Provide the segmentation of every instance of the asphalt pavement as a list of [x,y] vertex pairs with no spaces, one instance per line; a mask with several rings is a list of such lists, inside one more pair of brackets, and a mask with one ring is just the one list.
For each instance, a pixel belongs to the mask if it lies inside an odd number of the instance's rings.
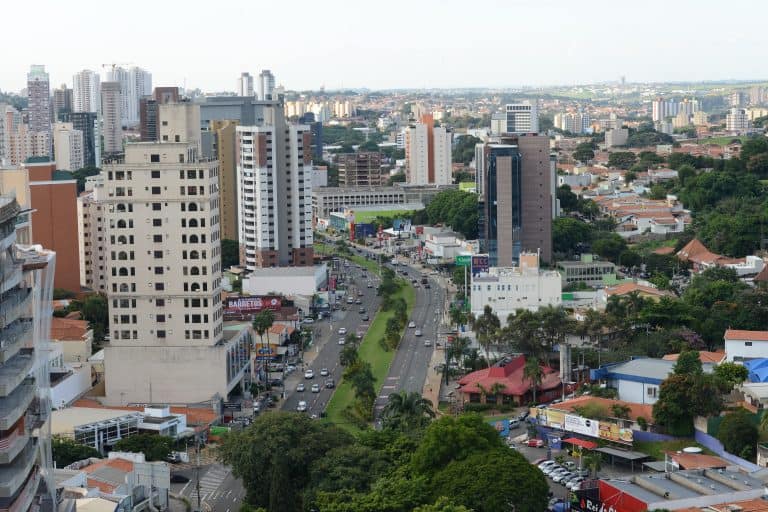
[[[342,378],[343,369],[339,363],[339,355],[343,347],[338,343],[339,339],[346,336],[339,334],[339,328],[345,328],[348,333],[365,334],[380,305],[380,300],[376,294],[380,280],[376,275],[351,265],[342,268],[340,272],[344,277],[349,295],[354,295],[355,300],[360,299],[362,304],[347,304],[346,296],[340,299],[345,310],[340,309],[332,312],[332,317],[315,322],[313,326],[319,333],[310,349],[304,355],[305,364],[290,375],[285,380],[286,397],[280,408],[287,411],[296,411],[299,401],[307,401],[308,413],[319,415],[325,408],[334,390],[325,388],[326,378],[333,378],[337,386]],[[358,309],[364,307],[369,317],[369,321],[363,321]],[[314,378],[306,379],[303,375],[308,368],[314,371]],[[311,392],[311,384],[317,384],[321,387],[318,393]],[[296,391],[298,383],[303,383],[306,388],[303,392]],[[322,368],[328,369],[329,377],[320,375]],[[366,286],[369,282],[373,285],[370,289]]]

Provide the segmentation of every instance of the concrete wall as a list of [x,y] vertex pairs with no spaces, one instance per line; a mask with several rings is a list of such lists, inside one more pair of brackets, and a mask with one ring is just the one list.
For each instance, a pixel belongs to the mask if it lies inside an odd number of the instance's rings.
[[695,430],[694,439],[700,444],[711,450],[717,455],[722,458],[739,466],[749,472],[760,470],[760,466],[743,459],[726,451],[725,450],[721,442],[715,438],[699,430]]
[[[658,398],[658,390],[659,386],[655,384],[650,384],[639,382],[620,380],[615,383],[618,391],[619,398],[624,401],[646,404],[652,404],[656,402]],[[656,396],[648,396],[648,388],[656,388]]]
[[66,377],[51,388],[51,406],[55,409],[61,408],[67,405],[88,391],[91,387],[91,365],[87,363],[73,369],[73,373]]
[[[727,361],[731,362],[735,360],[743,359],[762,358],[768,357],[768,342],[758,341],[732,340],[725,340],[725,349],[727,357]],[[752,343],[749,346],[745,343]]]

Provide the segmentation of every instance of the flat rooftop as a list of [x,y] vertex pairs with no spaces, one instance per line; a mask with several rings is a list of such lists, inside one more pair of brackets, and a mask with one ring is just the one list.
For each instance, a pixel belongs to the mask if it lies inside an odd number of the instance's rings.
[[76,427],[112,420],[125,416],[136,416],[135,412],[123,410],[115,409],[80,407],[70,407],[64,409],[52,411],[52,417],[51,426],[52,434],[69,434],[73,433]]

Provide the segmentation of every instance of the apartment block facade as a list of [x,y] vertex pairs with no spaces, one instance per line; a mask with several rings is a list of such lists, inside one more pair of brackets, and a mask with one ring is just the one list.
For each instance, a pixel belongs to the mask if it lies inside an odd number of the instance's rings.
[[28,120],[29,131],[33,133],[43,133],[47,135],[47,156],[51,156],[51,102],[49,76],[43,65],[32,65],[27,76]]
[[49,305],[52,297],[55,257],[53,253],[16,245],[16,222],[21,209],[13,197],[1,196],[0,201],[0,316],[0,448],[0,508],[11,511],[39,510],[43,505],[52,508],[54,491],[50,459],[50,438],[47,434],[50,417],[50,385],[48,380],[46,343],[50,329]]
[[101,116],[102,120],[103,148],[104,154],[114,154],[122,152],[123,148],[122,141],[121,108],[121,87],[119,82],[112,81],[101,83]]
[[220,169],[219,176],[219,188],[221,223],[221,234],[223,240],[238,240],[238,211],[237,188],[237,175],[236,134],[237,121],[229,120],[212,120],[209,129],[212,135],[212,154],[218,160]]
[[452,155],[451,150],[452,133],[445,127],[434,127],[434,117],[430,114],[425,114],[420,117],[419,122],[410,126],[406,130],[406,182],[411,185],[449,185],[452,181]]
[[107,253],[105,240],[106,232],[104,221],[104,211],[105,205],[103,196],[105,192],[102,176],[90,177],[86,184],[86,190],[77,199],[78,237],[79,266],[80,284],[85,288],[102,293],[106,293],[106,259]]
[[75,129],[72,123],[59,122],[54,124],[53,128],[54,152],[57,168],[64,170],[76,171],[84,166],[84,141],[83,132]]
[[237,134],[239,225],[239,239],[241,251],[241,263],[249,270],[265,267],[300,266],[309,266],[313,264],[312,208],[311,201],[311,132],[307,125],[290,125],[286,122],[282,101],[274,101],[264,107],[264,123],[257,126],[237,126]]
[[105,166],[102,172],[103,220],[105,231],[106,291],[110,306],[111,340],[105,351],[106,401],[111,404],[160,401],[189,403],[207,400],[215,395],[224,396],[236,383],[228,362],[230,348],[224,338],[221,284],[220,224],[217,162],[200,158],[195,147],[185,143],[136,143],[127,145],[124,162]]
[[387,183],[382,176],[381,163],[382,165],[382,154],[379,152],[359,152],[355,153],[340,154],[337,161],[338,167],[338,182],[340,187],[353,187],[380,186]]

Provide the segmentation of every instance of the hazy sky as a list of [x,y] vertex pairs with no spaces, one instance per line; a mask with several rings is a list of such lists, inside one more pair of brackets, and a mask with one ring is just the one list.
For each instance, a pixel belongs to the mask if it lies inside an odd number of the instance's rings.
[[699,1],[681,0],[585,1],[563,0],[392,0],[372,2],[365,0],[217,0],[123,0],[3,0],[1,9],[3,21],[0,33],[0,90],[17,91],[24,87],[29,64],[45,64],[53,85],[71,84],[73,72],[85,68],[102,71],[102,63],[132,63],[152,72],[154,85],[179,85],[211,91],[233,90],[241,70],[256,75],[261,68],[271,69],[280,83],[291,89],[355,87],[384,88],[480,87],[585,83],[617,79],[624,74],[628,81],[656,81],[766,78],[768,1],[760,0]]

